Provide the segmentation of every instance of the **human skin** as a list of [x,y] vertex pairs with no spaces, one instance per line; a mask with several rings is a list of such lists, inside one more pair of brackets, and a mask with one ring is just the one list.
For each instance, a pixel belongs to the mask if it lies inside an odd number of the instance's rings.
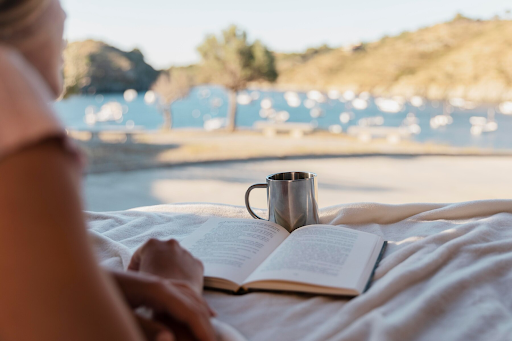
[[[0,160],[0,272],[2,276],[0,283],[0,340],[140,340],[147,339],[170,340],[174,338],[172,330],[159,322],[137,316],[132,310],[142,305],[151,308],[174,322],[186,325],[198,340],[213,340],[213,330],[209,321],[211,310],[191,284],[182,280],[165,279],[140,272],[134,273],[107,272],[98,266],[89,244],[82,212],[79,171],[76,163],[59,138],[49,138],[37,143],[28,145]],[[15,115],[17,110],[49,111],[48,103],[61,92],[61,56],[63,45],[62,34],[65,17],[59,2],[53,0],[33,28],[27,28],[22,39],[0,42],[0,101],[1,115]],[[148,263],[143,257],[141,263]]]
[[92,253],[86,242],[87,238],[77,191],[73,164],[57,142],[49,141],[10,156],[0,163],[0,254],[0,271],[3,275],[0,284],[0,330],[2,340],[143,340],[142,335],[124,304],[121,296],[109,279],[97,266]]
[[134,253],[127,270],[137,271],[157,276],[167,280],[176,280],[188,283],[194,291],[201,295],[203,288],[203,278],[204,268],[202,263],[197,259],[191,255],[189,251],[181,247],[178,241],[173,239],[166,241],[162,241],[155,239],[150,239]]
[[[194,291],[200,296],[203,289],[203,275],[204,269],[202,263],[190,254],[186,249],[182,248],[176,240],[161,241],[156,239],[150,239],[141,247],[135,252],[128,267],[129,270],[157,276],[165,281],[175,283],[182,283],[182,286]],[[155,319],[160,323],[172,330],[177,339],[182,340],[195,340],[188,327],[175,319],[173,320],[164,314],[156,314]],[[211,314],[215,316],[215,312],[209,308]]]

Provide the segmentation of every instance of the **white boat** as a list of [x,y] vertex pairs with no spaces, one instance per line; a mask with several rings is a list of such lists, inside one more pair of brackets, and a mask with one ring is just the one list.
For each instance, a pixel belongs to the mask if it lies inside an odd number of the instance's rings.
[[346,124],[348,123],[355,118],[355,114],[352,112],[342,112],[339,117],[339,119],[342,124]]
[[466,102],[465,99],[457,97],[458,98],[451,98],[450,97],[449,102],[453,107],[462,108],[464,107]]
[[350,101],[354,99],[355,98],[355,94],[354,91],[350,90],[348,90],[344,92],[342,96],[343,96],[343,97],[346,101]]
[[296,97],[298,98],[287,100],[288,107],[289,106],[293,108],[299,107],[301,105],[301,101],[300,98]]
[[299,107],[301,103],[301,100],[298,94],[298,93],[292,91],[288,91],[284,93],[284,97],[289,107]]
[[315,90],[311,90],[306,94],[309,100],[310,99],[320,103],[324,103],[325,101],[326,100],[324,95],[319,91]]
[[408,128],[411,133],[417,135],[421,133],[421,127],[417,124],[412,124],[408,126],[405,127]]
[[251,101],[253,100],[251,96],[245,91],[241,91],[237,96],[237,103],[241,105],[248,105],[253,102]]
[[365,100],[361,98],[356,98],[351,102],[353,107],[358,110],[363,110],[367,108],[368,106],[368,102]]
[[316,105],[316,101],[313,100],[308,98],[309,99],[305,99],[303,103],[306,108],[311,109],[315,107]]
[[413,134],[418,134],[421,132],[421,128],[419,125],[419,120],[415,115],[414,113],[408,113],[406,117],[402,122],[402,126],[406,128]]
[[150,90],[145,93],[144,100],[146,104],[150,105],[154,104],[157,98],[157,96],[155,92],[151,90]]
[[327,95],[329,99],[335,100],[339,99],[341,94],[340,93],[338,90],[330,90]]
[[224,118],[211,118],[213,119],[206,120],[204,123],[204,129],[207,131],[211,131],[218,130],[226,126],[227,120]]
[[269,109],[272,108],[272,104],[273,104],[271,99],[269,98],[264,98],[260,103],[261,108],[265,109]]
[[493,121],[490,121],[492,122],[488,122],[484,127],[484,131],[482,132],[493,132],[497,130],[498,129],[498,125],[497,122]]
[[423,106],[424,102],[424,99],[422,97],[418,96],[412,96],[410,100],[411,105],[415,107],[419,107]]
[[453,123],[453,119],[451,116],[447,115],[436,115],[435,117],[431,118],[430,123],[430,125],[432,129],[438,129],[438,128],[446,126]]
[[492,121],[493,122],[489,122],[484,125],[475,125],[471,127],[470,132],[473,135],[477,136],[482,134],[483,133],[493,132],[497,130],[498,126],[496,122]]
[[478,116],[474,116],[470,117],[470,122],[472,126],[470,130],[470,134],[477,136],[483,133],[493,132],[498,129],[498,125],[494,118],[494,110],[490,109],[488,112],[488,117]]
[[86,112],[84,117],[84,121],[87,125],[92,126],[96,124],[96,114],[94,109],[89,109],[93,106],[90,106],[86,108]]
[[499,106],[499,111],[503,114],[508,115],[512,115],[512,101],[505,101],[507,102],[502,102]]
[[113,101],[107,103],[102,106],[100,110],[96,114],[96,122],[122,121],[123,115],[127,108],[123,108],[123,106],[118,102]]
[[125,101],[129,103],[133,101],[138,97],[138,93],[136,90],[132,89],[127,89],[123,94],[123,98],[124,96]]
[[292,99],[299,98],[299,96],[297,92],[292,91],[288,91],[286,92],[285,92],[283,96],[286,101],[287,99],[287,101]]
[[334,125],[330,125],[328,129],[330,133],[337,134],[338,134],[342,133],[343,129],[341,125],[336,124]]
[[276,113],[274,120],[275,122],[282,123],[287,122],[290,117],[290,116],[289,112],[285,111],[280,111]]
[[380,110],[387,113],[396,113],[400,112],[403,108],[403,104],[399,103],[396,99],[383,98],[379,98],[375,99],[375,103]]
[[310,116],[313,118],[317,118],[323,116],[324,114],[323,110],[321,108],[315,107],[310,110]]

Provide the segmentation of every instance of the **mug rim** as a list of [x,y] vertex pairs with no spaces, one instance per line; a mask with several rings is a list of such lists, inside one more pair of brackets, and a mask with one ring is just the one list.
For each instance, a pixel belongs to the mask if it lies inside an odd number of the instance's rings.
[[[317,174],[312,172],[302,171],[289,171],[285,172],[279,172],[271,174],[266,177],[266,180],[271,181],[287,182],[291,182],[304,181],[312,179],[317,178]],[[281,174],[285,174],[287,173],[306,173],[310,175],[311,175],[311,177],[303,179],[285,180],[281,180],[271,179],[273,176]]]

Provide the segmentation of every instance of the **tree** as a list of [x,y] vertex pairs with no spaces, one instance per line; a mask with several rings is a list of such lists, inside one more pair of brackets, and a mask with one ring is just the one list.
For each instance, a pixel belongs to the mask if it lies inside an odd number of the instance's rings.
[[213,35],[207,36],[204,42],[197,48],[202,57],[201,66],[201,70],[202,76],[209,82],[216,84],[223,85],[229,92],[229,106],[227,130],[234,131],[236,127],[235,124],[236,120],[237,106],[236,100],[237,92],[246,89],[248,83],[252,81],[275,81],[277,77],[274,56],[258,39],[249,45],[246,32],[233,25],[222,32],[222,36],[218,38]]
[[152,86],[152,90],[158,95],[159,101],[158,105],[164,117],[164,124],[163,126],[164,130],[170,130],[172,127],[172,112],[171,108],[173,103],[178,100],[188,97],[188,95],[192,86],[192,80],[190,76],[186,71],[177,69],[172,69],[168,71],[163,71]]

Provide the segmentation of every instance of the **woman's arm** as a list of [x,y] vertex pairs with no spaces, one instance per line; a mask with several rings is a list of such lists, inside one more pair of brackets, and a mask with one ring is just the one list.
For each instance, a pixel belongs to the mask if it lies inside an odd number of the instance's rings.
[[50,140],[6,157],[0,164],[0,340],[142,340],[142,336],[123,301],[111,281],[98,267],[90,249],[82,215],[75,165],[58,140]]

